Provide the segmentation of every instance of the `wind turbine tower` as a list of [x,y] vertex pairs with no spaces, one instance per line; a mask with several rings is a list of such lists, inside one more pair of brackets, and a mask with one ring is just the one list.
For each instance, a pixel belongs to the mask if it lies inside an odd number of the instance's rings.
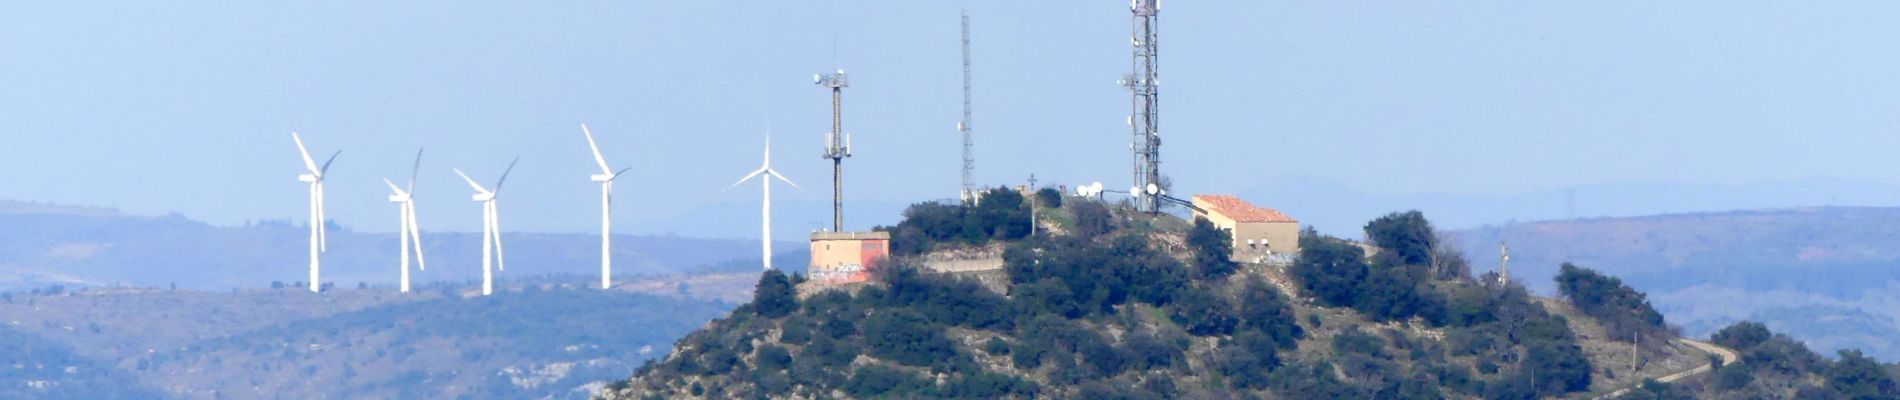
[[842,89],[849,86],[848,77],[843,70],[839,69],[835,73],[818,75],[814,76],[815,83],[831,89],[832,95],[833,117],[833,128],[827,136],[827,146],[823,157],[832,161],[834,165],[834,219],[833,232],[842,232],[842,160],[851,156],[849,135],[841,130],[841,103]]
[[[1132,60],[1133,72],[1123,78],[1120,83],[1132,93],[1132,112],[1128,120],[1132,133],[1131,151],[1133,155],[1133,186],[1138,191],[1144,188],[1153,188],[1160,184],[1159,159],[1158,149],[1161,143],[1158,132],[1158,80],[1157,57],[1158,28],[1157,17],[1160,7],[1160,0],[1131,0],[1131,10],[1133,15]],[[1158,212],[1158,196],[1136,196],[1136,206],[1140,211]]]
[[972,120],[971,69],[969,17],[966,11],[961,17],[962,30],[961,43],[963,74],[963,113],[962,120],[958,125],[962,138],[963,147],[962,164],[961,199],[970,200],[974,197],[972,176],[974,168],[974,163],[971,126]]
[[328,169],[340,151],[335,153],[321,165],[316,164],[305,146],[298,133],[293,132],[293,140],[297,143],[307,172],[298,176],[299,181],[308,183],[310,188],[310,252],[309,287],[312,292],[321,292],[321,286],[319,281],[320,263],[320,253],[327,252],[327,228],[325,223],[323,182]]
[[588,140],[595,161],[601,169],[600,173],[591,176],[592,181],[600,183],[602,187],[602,230],[601,253],[601,289],[607,289],[611,287],[611,249],[610,245],[611,237],[611,193],[614,179],[631,168],[624,168],[618,171],[612,170],[604,159],[592,134],[586,125],[582,123],[581,127]]
[[775,178],[801,191],[803,190],[770,166],[770,139],[768,134],[762,166],[742,178],[725,190],[730,190],[756,177],[761,181],[762,189],[762,251],[763,269],[768,270],[773,269],[772,260],[771,211],[771,179]]
[[399,204],[400,268],[400,291],[406,293],[410,291],[410,275],[409,270],[410,256],[413,251],[419,269],[426,270],[419,233],[419,226],[416,219],[413,192],[422,153],[419,149],[412,172],[411,178],[406,187],[399,186],[385,177],[385,182],[393,192],[388,196],[389,202]]
[[505,271],[505,267],[496,201],[499,191],[518,159],[518,156],[507,168],[496,183],[493,190],[487,189],[458,169],[453,170],[460,176],[477,192],[472,197],[473,201],[483,203],[483,282],[482,293],[485,297],[493,293],[493,269],[499,269]]

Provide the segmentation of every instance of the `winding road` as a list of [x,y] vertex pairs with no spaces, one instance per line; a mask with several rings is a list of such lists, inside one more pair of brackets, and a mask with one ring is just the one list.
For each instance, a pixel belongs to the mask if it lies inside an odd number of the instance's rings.
[[[1739,355],[1732,350],[1701,341],[1683,338],[1678,338],[1678,342],[1721,357],[1724,365],[1733,364],[1739,361]],[[1705,364],[1695,368],[1655,378],[1658,382],[1668,383],[1673,382],[1693,376],[1713,371],[1713,364]],[[1592,398],[1592,400],[1597,400],[1618,398],[1626,395],[1643,382],[1639,381],[1629,386]]]

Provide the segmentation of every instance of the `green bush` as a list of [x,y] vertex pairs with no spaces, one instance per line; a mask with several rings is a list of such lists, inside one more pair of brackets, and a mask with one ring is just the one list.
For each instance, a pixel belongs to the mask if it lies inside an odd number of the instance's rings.
[[763,273],[755,289],[755,293],[752,304],[755,311],[758,315],[768,318],[778,318],[789,314],[798,309],[795,290],[791,282],[783,272],[773,269]]
[[1584,313],[1598,319],[1606,329],[1606,333],[1617,340],[1631,340],[1633,335],[1658,335],[1666,331],[1663,316],[1652,307],[1646,299],[1646,295],[1627,286],[1618,278],[1602,275],[1593,270],[1578,267],[1569,263],[1563,263],[1555,279],[1560,292]]
[[1232,249],[1231,235],[1227,230],[1218,228],[1206,219],[1197,217],[1187,233],[1186,242],[1193,251],[1193,264],[1197,276],[1202,279],[1219,279],[1227,276],[1239,268],[1239,264],[1231,259]]

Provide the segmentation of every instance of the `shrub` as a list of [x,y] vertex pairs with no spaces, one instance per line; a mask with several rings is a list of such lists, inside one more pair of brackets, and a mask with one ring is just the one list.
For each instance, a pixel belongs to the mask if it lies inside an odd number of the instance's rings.
[[956,355],[954,344],[942,334],[939,326],[930,323],[922,314],[906,309],[899,308],[877,312],[865,320],[863,337],[871,353],[879,358],[911,366],[928,366],[940,363]]
[[1063,194],[1059,191],[1053,188],[1042,188],[1036,192],[1037,200],[1037,204],[1042,207],[1053,208],[1058,208],[1062,206],[1063,202]]
[[1071,211],[1075,220],[1075,234],[1084,238],[1094,238],[1111,232],[1116,229],[1115,219],[1111,211],[1103,204],[1097,201],[1084,200],[1071,203]]
[[1232,249],[1231,235],[1227,230],[1218,228],[1206,219],[1196,217],[1187,234],[1186,242],[1193,251],[1193,263],[1197,276],[1203,279],[1216,279],[1223,278],[1239,268],[1239,264],[1231,259]]
[[1710,337],[1713,343],[1738,351],[1746,351],[1773,338],[1773,334],[1768,330],[1766,326],[1758,322],[1748,321],[1739,321],[1715,333]]
[[1232,333],[1237,323],[1237,318],[1233,306],[1224,299],[1218,297],[1205,290],[1190,290],[1183,293],[1178,301],[1170,306],[1170,318],[1191,334],[1199,336],[1224,335]]
[[1646,295],[1627,286],[1619,279],[1602,275],[1593,270],[1577,267],[1569,263],[1563,263],[1555,280],[1561,293],[1584,313],[1601,321],[1609,335],[1617,340],[1627,340],[1638,334],[1648,335],[1657,334],[1665,330],[1663,316],[1652,307],[1646,299]]
[[1256,277],[1248,281],[1241,296],[1239,315],[1243,329],[1262,333],[1279,348],[1292,348],[1297,340],[1304,336],[1304,330],[1297,324],[1295,315],[1283,294],[1275,287]]
[[753,302],[755,312],[762,317],[773,318],[782,317],[789,314],[797,309],[797,301],[795,291],[792,284],[783,272],[774,269],[765,271],[756,287]]

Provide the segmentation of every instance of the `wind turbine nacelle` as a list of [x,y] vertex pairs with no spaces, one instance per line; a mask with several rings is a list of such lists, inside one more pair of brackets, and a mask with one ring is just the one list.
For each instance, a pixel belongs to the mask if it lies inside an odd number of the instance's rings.
[[495,195],[491,193],[480,193],[472,196],[472,200],[478,202],[484,202],[493,200],[495,197]]
[[303,182],[309,183],[313,183],[318,180],[316,175],[310,174],[303,174],[298,176],[298,181]]
[[410,197],[406,195],[400,194],[392,194],[388,196],[389,202],[396,203],[403,203],[409,201]]
[[591,175],[591,180],[594,182],[608,182],[613,181],[614,175],[602,174]]

